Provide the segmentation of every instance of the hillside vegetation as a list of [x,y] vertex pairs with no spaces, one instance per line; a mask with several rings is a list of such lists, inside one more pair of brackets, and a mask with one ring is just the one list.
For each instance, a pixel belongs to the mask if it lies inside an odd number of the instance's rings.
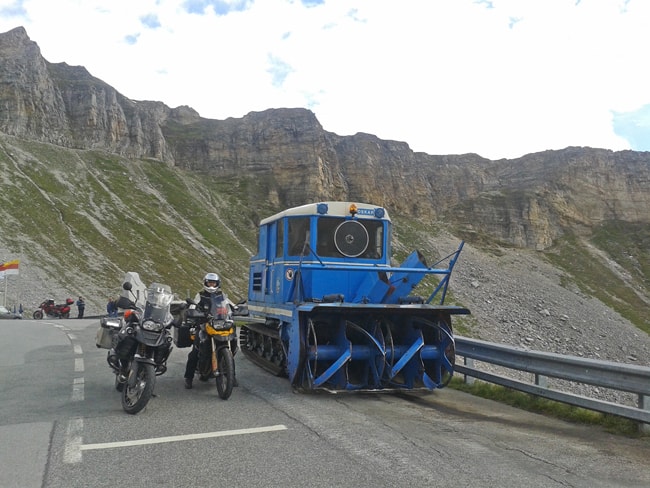
[[171,284],[182,297],[189,288],[193,294],[206,270],[215,268],[223,275],[225,286],[237,297],[246,293],[248,259],[254,250],[256,230],[253,220],[257,212],[265,212],[263,203],[253,211],[238,197],[239,185],[221,179],[216,175],[185,172],[155,161],[129,160],[99,152],[70,150],[47,144],[1,137],[0,168],[3,190],[0,195],[2,226],[1,245],[4,259],[21,258],[20,281],[27,283],[37,278],[45,280],[40,290],[22,289],[20,300],[35,306],[49,290],[61,289],[67,295],[84,294],[91,302],[102,303],[107,295],[115,293],[125,271],[138,271],[146,282],[159,281]]

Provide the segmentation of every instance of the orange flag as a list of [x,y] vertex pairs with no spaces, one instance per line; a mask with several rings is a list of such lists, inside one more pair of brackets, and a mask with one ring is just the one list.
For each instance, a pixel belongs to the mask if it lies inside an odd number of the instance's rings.
[[3,263],[0,263],[0,276],[15,274],[19,274],[19,261],[21,261],[17,259],[15,260],[7,261]]

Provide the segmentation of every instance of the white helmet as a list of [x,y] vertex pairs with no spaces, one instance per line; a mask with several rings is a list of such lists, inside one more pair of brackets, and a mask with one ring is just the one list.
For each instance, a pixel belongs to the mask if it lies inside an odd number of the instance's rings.
[[220,279],[217,273],[209,273],[205,275],[203,282],[204,290],[209,293],[215,293],[220,287]]

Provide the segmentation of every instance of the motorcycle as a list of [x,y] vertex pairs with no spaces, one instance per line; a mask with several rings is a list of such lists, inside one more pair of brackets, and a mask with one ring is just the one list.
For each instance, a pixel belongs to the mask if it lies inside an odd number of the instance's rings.
[[70,316],[71,305],[74,303],[74,299],[68,298],[64,304],[55,304],[54,299],[49,299],[42,302],[37,310],[33,312],[33,318],[37,320],[43,319],[43,317],[52,318],[69,318]]
[[126,281],[122,286],[135,300],[122,296],[117,301],[118,308],[126,309],[123,318],[103,317],[101,327],[112,330],[111,346],[107,359],[109,365],[115,374],[115,389],[121,393],[121,400],[124,411],[130,414],[136,414],[145,407],[153,395],[156,377],[165,373],[167,369],[166,362],[172,350],[172,337],[169,331],[174,320],[170,312],[170,305],[173,295],[169,286],[153,282],[146,290],[146,300],[144,308],[136,304],[140,301],[139,290],[137,297],[132,291],[132,284]]
[[188,308],[186,313],[185,326],[190,328],[190,337],[199,334],[199,357],[197,369],[200,381],[207,381],[212,378],[216,378],[216,386],[219,397],[226,400],[231,396],[235,382],[235,368],[233,347],[232,342],[236,343],[237,338],[236,329],[230,308],[223,294],[210,294],[210,303],[201,311],[192,300],[187,299]]

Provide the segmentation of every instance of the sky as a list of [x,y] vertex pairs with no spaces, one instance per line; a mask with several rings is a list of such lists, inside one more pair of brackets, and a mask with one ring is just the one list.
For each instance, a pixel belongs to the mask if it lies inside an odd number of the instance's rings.
[[299,107],[311,110],[325,130],[343,136],[361,132],[408,143],[412,150],[438,155],[476,153],[491,160],[516,158],[529,153],[580,146],[618,150],[650,151],[650,73],[647,50],[650,46],[650,0],[111,0],[0,0],[0,33],[22,25],[48,62],[81,66],[132,100],[157,100],[171,107],[190,106],[205,118],[222,120],[272,108]]

